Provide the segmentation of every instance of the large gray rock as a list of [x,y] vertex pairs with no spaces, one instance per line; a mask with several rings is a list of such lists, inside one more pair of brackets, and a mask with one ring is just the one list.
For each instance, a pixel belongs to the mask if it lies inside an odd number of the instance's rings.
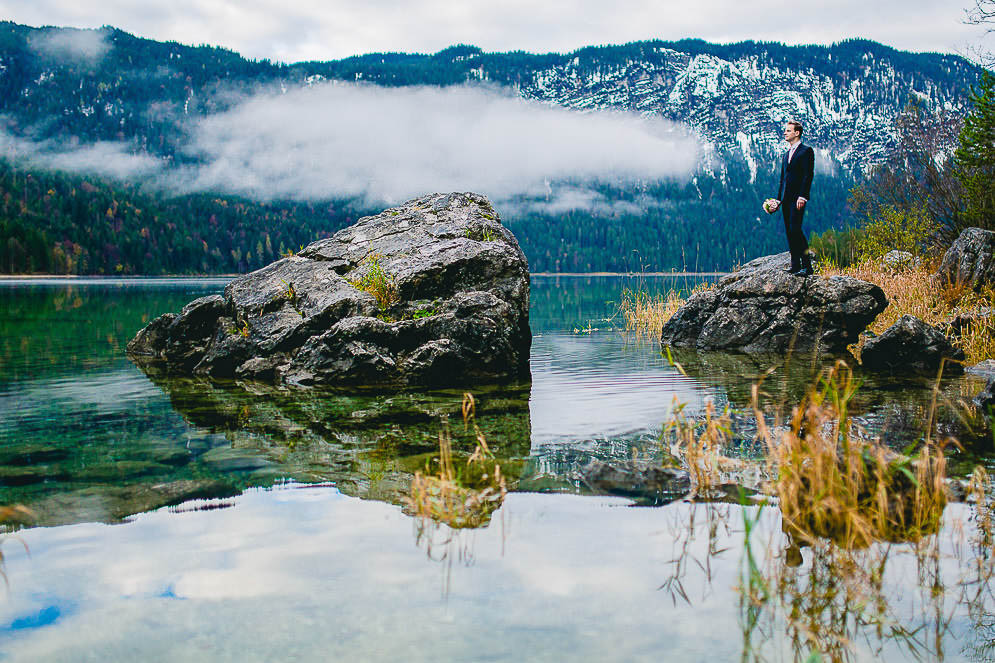
[[735,350],[751,353],[784,353],[790,350],[840,352],[857,340],[860,333],[887,305],[884,292],[876,285],[850,277],[838,276],[827,278],[794,276],[783,271],[790,265],[789,253],[759,258],[720,280],[715,288],[694,294],[663,327],[661,341],[665,345],[700,349]]
[[256,379],[302,385],[319,383],[397,386],[408,384],[450,384],[528,377],[531,334],[528,322],[529,278],[527,260],[511,232],[504,227],[486,197],[470,193],[431,194],[387,210],[306,247],[297,255],[288,257],[232,281],[221,295],[200,298],[187,305],[178,315],[166,314],[148,324],[128,345],[129,355],[139,363],[163,363],[176,372]]
[[966,228],[958,237],[944,255],[937,273],[942,282],[950,284],[963,285],[975,290],[995,284],[995,232],[978,228]]
[[880,335],[867,340],[861,352],[861,363],[866,369],[896,372],[923,372],[935,374],[942,362],[946,360],[944,373],[963,373],[964,352],[958,348],[955,348],[941,332],[912,315],[905,315]]

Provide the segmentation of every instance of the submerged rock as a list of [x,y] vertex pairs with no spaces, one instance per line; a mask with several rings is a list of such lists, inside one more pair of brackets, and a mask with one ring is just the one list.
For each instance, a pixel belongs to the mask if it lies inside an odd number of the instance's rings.
[[995,404],[995,375],[992,375],[988,380],[985,387],[982,390],[973,400],[974,405],[981,410],[987,413],[991,413]]
[[995,360],[991,359],[987,359],[966,368],[964,372],[976,375],[995,378]]
[[714,350],[727,349],[753,353],[785,353],[790,350],[840,352],[857,340],[859,333],[888,305],[884,293],[877,285],[850,277],[836,276],[828,278],[795,276],[785,272],[790,263],[789,253],[757,258],[719,281],[716,288],[694,294],[663,327],[661,340],[664,345]]
[[174,372],[245,378],[301,385],[321,383],[382,385],[451,384],[528,377],[531,334],[528,323],[529,277],[527,261],[517,242],[485,197],[470,193],[431,194],[366,218],[328,238],[312,243],[295,256],[287,257],[229,283],[223,295],[204,297],[189,303],[178,315],[166,314],[148,324],[128,345],[129,355],[139,363],[164,363]]
[[995,284],[995,232],[974,227],[965,229],[945,253],[937,273],[941,281],[945,283],[965,286],[977,290],[983,287]]
[[639,503],[657,505],[673,501],[686,495],[690,489],[690,478],[686,471],[673,467],[664,467],[657,462],[630,460],[609,464],[595,459],[581,471],[581,481],[596,492],[633,498]]
[[881,334],[867,340],[861,352],[861,363],[866,369],[896,372],[924,372],[935,373],[945,359],[945,373],[962,373],[964,354],[959,348],[955,348],[941,332],[912,315],[905,315]]

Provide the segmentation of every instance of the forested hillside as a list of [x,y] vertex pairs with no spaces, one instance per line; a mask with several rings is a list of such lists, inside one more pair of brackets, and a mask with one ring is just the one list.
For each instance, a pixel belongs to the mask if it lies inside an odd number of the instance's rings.
[[175,197],[143,192],[137,187],[106,182],[97,178],[54,172],[24,170],[0,159],[0,273],[111,274],[202,274],[235,273],[256,269],[284,254],[355,221],[355,212],[305,203],[262,204],[240,199],[200,194]]
[[[175,197],[89,176],[20,168],[0,158],[0,273],[111,274],[210,274],[247,272],[350,224],[365,212],[343,204],[284,201],[260,203],[229,196],[200,194]],[[783,250],[781,217],[757,213],[765,191],[749,188],[731,192],[711,179],[694,185],[658,185],[639,193],[661,202],[640,212],[597,217],[580,210],[547,217],[510,208],[497,210],[518,238],[534,272],[586,272],[593,271],[722,270],[762,254]],[[846,219],[832,215],[837,208],[833,196],[846,197],[846,184],[840,180],[826,180],[823,195],[812,203],[813,230],[819,231],[844,224]],[[633,194],[604,188],[605,195],[623,200]]]

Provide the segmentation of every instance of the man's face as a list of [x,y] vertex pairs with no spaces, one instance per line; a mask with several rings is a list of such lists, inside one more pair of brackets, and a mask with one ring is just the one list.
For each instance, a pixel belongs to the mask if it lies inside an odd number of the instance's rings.
[[790,124],[786,124],[784,128],[784,140],[790,143],[797,139],[799,136],[799,130],[795,126]]

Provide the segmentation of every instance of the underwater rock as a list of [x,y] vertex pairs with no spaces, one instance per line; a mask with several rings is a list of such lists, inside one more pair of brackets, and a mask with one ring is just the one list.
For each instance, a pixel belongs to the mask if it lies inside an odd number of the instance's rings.
[[631,460],[610,464],[598,460],[594,460],[581,471],[581,481],[596,492],[633,498],[640,504],[664,504],[680,498],[687,494],[690,489],[690,478],[686,471],[673,467],[663,467],[659,462]]
[[945,359],[945,372],[956,374],[963,372],[964,353],[959,348],[955,348],[941,332],[912,315],[905,315],[881,334],[867,340],[861,352],[861,364],[865,369],[895,372],[921,372],[935,373]]
[[789,253],[757,258],[719,281],[715,288],[694,294],[663,327],[660,341],[665,345],[703,350],[736,350],[749,353],[786,353],[790,350],[842,352],[887,305],[885,294],[877,285],[850,277],[836,276],[827,278],[794,276],[785,271],[790,263]]
[[973,400],[973,404],[982,411],[991,412],[995,402],[995,375],[992,375],[988,380],[986,385],[978,395]]
[[529,275],[527,261],[512,233],[504,226],[486,197],[471,193],[429,194],[360,221],[289,256],[228,283],[223,296],[203,297],[188,304],[178,315],[167,314],[150,322],[128,345],[129,356],[139,364],[164,364],[172,372],[252,379],[293,385],[340,384],[399,386],[410,384],[451,385],[529,377]]
[[[68,492],[54,494],[29,504],[31,515],[29,523],[34,526],[54,526],[84,522],[118,523],[134,514],[149,511],[166,506],[172,506],[197,499],[216,499],[238,495],[240,491],[234,484],[223,480],[202,478],[178,480],[155,484],[141,483],[114,486],[110,485],[94,486]],[[213,509],[223,505],[215,502]]]
[[977,290],[983,287],[995,284],[995,232],[975,227],[964,229],[945,253],[936,275],[943,283],[962,285]]
[[991,359],[986,359],[972,366],[965,368],[965,372],[968,373],[985,377],[995,377],[995,360]]

